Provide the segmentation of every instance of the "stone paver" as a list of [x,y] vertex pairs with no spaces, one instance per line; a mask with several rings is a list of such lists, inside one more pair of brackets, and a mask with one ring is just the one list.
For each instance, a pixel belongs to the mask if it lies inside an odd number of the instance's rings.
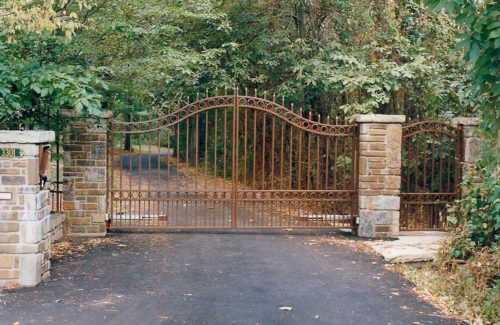
[[446,236],[446,232],[421,231],[423,232],[402,232],[397,240],[382,240],[366,241],[365,243],[384,258],[388,263],[400,263],[423,262],[434,260],[437,256],[438,251]]

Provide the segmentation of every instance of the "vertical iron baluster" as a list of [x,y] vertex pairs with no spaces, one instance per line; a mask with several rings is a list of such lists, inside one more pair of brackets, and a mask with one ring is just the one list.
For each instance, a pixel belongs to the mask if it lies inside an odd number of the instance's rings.
[[157,124],[157,148],[157,180],[157,194],[156,198],[157,220],[156,225],[159,226],[160,224],[160,219],[161,215],[160,204],[161,197],[160,193],[161,189],[161,176],[160,178],[161,170],[161,142],[160,138],[161,132],[160,123],[160,119],[158,119]]
[[226,183],[227,177],[226,173],[227,155],[227,107],[224,107],[223,126],[224,130],[223,131],[224,136],[223,137],[223,190],[224,194],[223,209],[223,223],[225,227],[226,225],[226,216],[225,218],[227,206],[226,195]]
[[[236,228],[237,222],[237,204],[238,166],[238,154],[239,132],[239,91],[236,87],[234,96],[235,98],[234,104],[233,119],[233,145],[232,149],[233,153],[232,158],[233,165],[232,176],[233,185],[232,196],[232,207],[231,224],[232,228]],[[247,89],[245,89],[245,93],[247,96]]]
[[269,189],[272,190],[274,189],[274,173],[275,165],[274,167],[275,159],[274,160],[275,152],[275,126],[276,122],[275,117],[271,115],[272,122],[271,139],[271,181]]
[[[321,161],[320,156],[321,158],[320,150],[321,138],[319,135],[315,135],[317,146],[316,151],[317,149],[317,156],[316,154],[317,159],[316,163],[317,165],[316,174],[315,179],[316,177],[316,190],[320,190],[321,188],[321,180],[320,169]],[[318,115],[318,122],[320,122],[320,115]]]
[[195,185],[194,201],[195,209],[195,213],[196,223],[197,225],[198,215],[198,202],[199,198],[198,185],[198,179],[199,157],[199,113],[196,114],[195,133],[195,181],[194,179]]
[[[110,176],[111,181],[106,183],[107,189],[107,202],[109,209],[109,214],[112,220],[114,216],[114,196],[115,190],[114,186],[115,168],[114,158],[115,150],[114,138],[115,136],[114,129],[114,125],[113,118],[111,118],[110,125],[110,132],[108,135],[111,139],[111,143],[107,143],[112,148],[108,148],[108,157],[107,165],[108,173],[110,170],[111,174]],[[61,210],[59,204],[59,162],[60,156],[59,145],[59,141],[57,141],[56,146],[56,153],[57,157],[56,168],[57,177],[56,175],[57,211],[60,212]],[[112,155],[109,155],[110,151]],[[122,189],[120,186],[120,190]],[[111,161],[108,160],[111,159]]]
[[[152,156],[151,158],[152,150],[151,146],[152,140],[152,131],[149,131],[148,152],[148,206],[147,219],[146,219],[148,224],[147,225],[148,227],[151,223],[151,202],[152,198],[151,193],[151,187],[152,179],[151,175],[152,161]],[[148,129],[151,130],[151,122],[149,122],[148,125]]]
[[[142,195],[141,187],[142,181],[141,183],[142,177],[142,133],[141,132],[138,135],[138,144],[139,148],[138,159],[139,169],[138,174],[139,182],[138,180],[139,185],[138,196],[139,194],[138,207],[138,213],[137,222],[140,227],[142,215],[141,214],[141,193]],[[139,120],[141,129],[138,131],[141,131],[142,128],[142,118],[143,117],[139,116]]]
[[188,210],[188,200],[187,196],[188,190],[188,184],[189,182],[187,177],[186,177],[189,172],[189,156],[190,126],[190,118],[187,118],[185,123],[186,127],[186,148],[185,157],[186,165],[184,177],[184,184],[185,192],[183,192],[183,194],[184,200],[181,200],[181,206],[183,207],[184,217],[185,222],[187,226],[191,226],[192,224],[192,216],[189,215]]
[[[299,138],[298,155],[298,172],[297,189],[300,190],[302,189],[302,164],[302,142],[303,130],[301,129],[298,130],[299,134]],[[300,115],[302,118],[302,108],[300,108],[299,113],[300,111]]]
[[[175,201],[175,223],[176,225],[180,225],[179,220],[179,202],[181,189],[180,184],[180,170],[179,172],[180,164],[180,122],[177,123],[176,142],[176,189],[175,194],[176,192]],[[178,118],[180,117],[179,115]]]
[[204,219],[204,226],[206,226],[206,222],[208,218],[207,211],[208,188],[207,183],[208,175],[208,119],[208,111],[209,110],[205,111],[205,137],[204,166]]
[[[337,174],[338,164],[338,146],[339,138],[337,135],[334,139],[334,151],[333,170],[333,190],[338,190],[337,185]],[[338,123],[338,117],[336,117],[335,120],[335,124],[337,127]]]
[[282,119],[281,122],[281,128],[280,147],[280,190],[283,190],[284,165],[285,163],[284,158],[284,152],[285,142],[284,138],[285,134],[285,123]]

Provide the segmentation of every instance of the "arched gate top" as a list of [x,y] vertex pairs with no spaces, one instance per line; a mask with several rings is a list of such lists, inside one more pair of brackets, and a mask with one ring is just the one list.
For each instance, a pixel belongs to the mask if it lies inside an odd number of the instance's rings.
[[459,128],[455,127],[450,124],[440,120],[428,120],[414,123],[407,126],[403,127],[403,137],[410,137],[422,133],[434,133],[441,134],[445,135],[450,138],[455,138],[459,133]]
[[264,112],[275,116],[289,124],[305,131],[320,135],[333,136],[350,136],[355,134],[356,125],[345,125],[329,124],[311,120],[303,117],[289,109],[273,101],[253,96],[225,95],[201,99],[183,106],[171,113],[151,120],[130,122],[117,120],[113,123],[119,128],[114,130],[115,133],[126,134],[130,134],[145,133],[171,127],[199,113],[210,110],[220,108],[227,108],[231,109],[240,108],[252,109]]

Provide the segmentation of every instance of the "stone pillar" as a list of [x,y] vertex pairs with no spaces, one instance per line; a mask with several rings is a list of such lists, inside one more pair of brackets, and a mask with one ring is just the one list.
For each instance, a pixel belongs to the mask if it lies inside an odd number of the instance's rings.
[[469,172],[475,165],[479,157],[480,144],[480,140],[474,133],[476,127],[479,123],[479,118],[465,117],[457,117],[452,120],[452,124],[456,127],[461,127],[463,131],[463,160],[462,179],[464,179]]
[[63,146],[64,156],[63,177],[64,181],[63,192],[63,208],[68,224],[68,231],[70,235],[83,236],[104,236],[106,232],[106,219],[107,159],[107,122],[112,114],[107,114],[98,120],[86,119],[79,119],[74,110],[65,110],[62,115],[73,118],[66,131]]
[[359,222],[358,235],[364,237],[397,237],[399,233],[401,170],[402,123],[406,120],[404,115],[384,115],[372,114],[370,115],[356,115],[354,120],[358,123],[360,132],[359,141]]
[[40,186],[40,168],[45,169],[40,163],[43,157],[48,159],[50,155],[50,142],[54,141],[56,135],[51,131],[0,131],[0,287],[34,286],[50,275],[50,209],[49,190],[42,190]]

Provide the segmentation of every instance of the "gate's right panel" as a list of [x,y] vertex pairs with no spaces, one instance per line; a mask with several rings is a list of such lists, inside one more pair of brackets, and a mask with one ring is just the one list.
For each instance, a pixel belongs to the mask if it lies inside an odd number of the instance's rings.
[[444,228],[446,221],[447,205],[459,198],[460,192],[459,187],[461,170],[460,165],[462,156],[461,141],[461,130],[443,121],[422,121],[403,127],[402,177],[401,192],[401,207],[400,230],[440,230]]
[[235,179],[233,183],[238,185],[235,205],[238,228],[354,228],[357,214],[357,155],[357,127],[335,119],[331,125],[329,118],[321,120],[319,116],[304,118],[301,112],[296,113],[275,102],[275,98],[271,101],[253,96],[239,96],[237,111],[238,116],[236,154]]

